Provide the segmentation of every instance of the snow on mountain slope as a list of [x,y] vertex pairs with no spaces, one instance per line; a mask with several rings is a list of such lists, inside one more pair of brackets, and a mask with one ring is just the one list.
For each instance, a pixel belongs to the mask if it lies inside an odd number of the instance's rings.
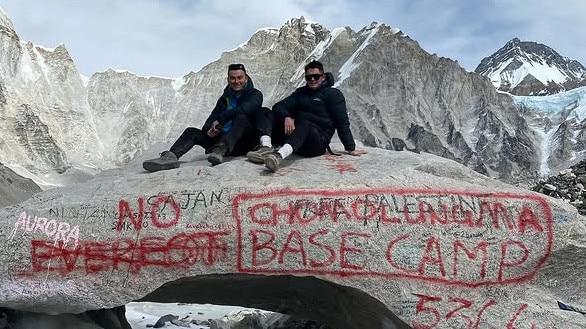
[[517,95],[546,95],[573,88],[582,83],[586,74],[586,69],[578,62],[562,56],[550,47],[534,42],[524,41],[514,38],[490,56],[483,59],[475,70],[475,72],[487,77],[497,89]]

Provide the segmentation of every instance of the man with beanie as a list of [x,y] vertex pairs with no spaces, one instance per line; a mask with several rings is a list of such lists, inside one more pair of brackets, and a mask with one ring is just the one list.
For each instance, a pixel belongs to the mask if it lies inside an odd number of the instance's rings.
[[275,119],[274,140],[283,143],[279,150],[268,153],[252,151],[247,154],[248,159],[253,162],[262,163],[272,172],[276,171],[283,160],[293,153],[308,157],[322,156],[329,147],[329,143],[336,129],[338,135],[348,154],[358,156],[367,153],[363,150],[356,150],[354,141],[351,131],[344,97],[341,91],[332,87],[334,82],[331,73],[324,73],[323,63],[313,60],[304,67],[306,85],[297,89],[289,96],[275,104],[272,112]]
[[272,152],[271,135],[272,122],[270,110],[262,107],[263,97],[262,93],[254,87],[252,80],[247,74],[243,64],[229,64],[228,69],[228,84],[202,128],[188,127],[171,147],[169,151],[162,152],[159,158],[143,161],[143,168],[150,172],[180,167],[178,159],[186,153],[195,145],[202,146],[206,151],[208,161],[213,165],[217,165],[223,162],[226,155],[244,155],[260,142],[260,147],[256,150],[263,155]]

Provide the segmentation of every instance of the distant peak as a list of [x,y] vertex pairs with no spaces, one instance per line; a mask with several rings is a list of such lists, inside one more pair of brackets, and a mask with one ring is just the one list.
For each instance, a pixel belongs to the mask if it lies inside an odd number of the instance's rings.
[[566,89],[577,83],[586,70],[578,61],[562,56],[549,46],[532,41],[523,41],[515,37],[509,41],[501,48],[490,56],[484,58],[475,70],[475,72],[488,77],[496,88],[519,95],[539,95]]
[[297,26],[316,25],[321,25],[316,21],[309,19],[304,16],[300,16],[299,18],[295,17],[288,20],[285,24],[285,26]]
[[0,7],[0,26],[3,26],[7,28],[8,30],[13,31],[14,29],[12,22],[6,12]]
[[377,28],[381,26],[382,24],[375,21],[374,21],[366,28],[369,30]]
[[507,43],[507,44],[516,45],[521,43],[521,40],[518,38],[516,37],[512,39],[508,42]]

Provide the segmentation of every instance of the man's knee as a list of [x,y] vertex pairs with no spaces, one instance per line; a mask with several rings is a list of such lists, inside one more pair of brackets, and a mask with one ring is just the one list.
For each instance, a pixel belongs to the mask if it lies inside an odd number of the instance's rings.
[[184,130],[183,134],[196,135],[200,129],[198,129],[193,127],[189,127]]
[[234,118],[234,122],[245,123],[249,123],[250,121],[247,115],[245,114],[239,114]]

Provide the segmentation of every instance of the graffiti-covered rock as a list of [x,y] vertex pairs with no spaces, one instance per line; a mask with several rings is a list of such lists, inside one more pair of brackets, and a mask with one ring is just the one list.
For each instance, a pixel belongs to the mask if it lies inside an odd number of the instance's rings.
[[[359,157],[325,155],[313,158],[288,158],[275,174],[242,158],[227,158],[225,163],[210,168],[203,151],[194,150],[182,158],[181,168],[148,174],[142,170],[140,158],[125,168],[102,173],[84,184],[42,192],[21,203],[0,210],[0,235],[3,245],[0,251],[0,307],[48,313],[73,313],[112,308],[136,301],[204,303],[238,305],[289,314],[337,329],[364,328],[561,328],[585,328],[586,318],[578,312],[559,308],[558,301],[579,310],[586,306],[586,281],[581,279],[586,268],[586,222],[574,207],[558,199],[508,185],[477,173],[457,162],[425,153],[389,151],[367,147],[369,154]],[[152,157],[162,150],[152,150],[143,157]]]

